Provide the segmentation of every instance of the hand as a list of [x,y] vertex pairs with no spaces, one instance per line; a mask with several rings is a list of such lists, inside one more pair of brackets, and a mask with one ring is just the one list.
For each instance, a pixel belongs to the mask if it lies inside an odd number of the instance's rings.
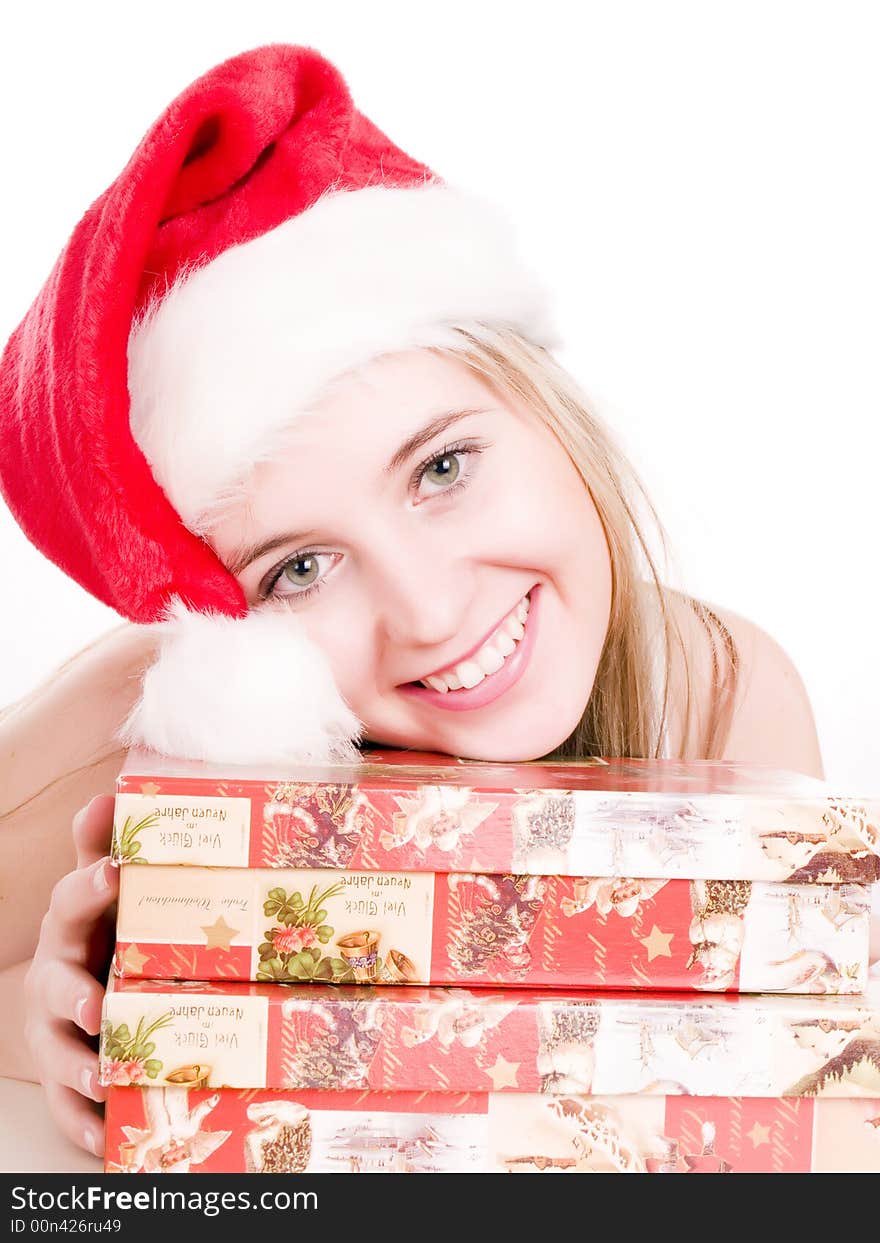
[[94,1038],[100,1030],[102,999],[114,938],[113,906],[118,894],[118,870],[108,858],[113,819],[114,796],[100,794],[74,817],[73,834],[77,852],[77,869],[62,878],[54,888],[49,909],[42,923],[39,943],[25,981],[25,1035],[47,1096],[50,1111],[59,1128],[70,1140],[100,1157],[104,1152],[102,1113],[93,1103],[105,1101],[106,1089],[98,1084],[98,1060]]

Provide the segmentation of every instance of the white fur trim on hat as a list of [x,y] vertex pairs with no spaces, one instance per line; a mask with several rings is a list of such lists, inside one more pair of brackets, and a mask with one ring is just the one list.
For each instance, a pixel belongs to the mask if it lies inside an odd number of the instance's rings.
[[228,490],[243,482],[275,436],[316,400],[328,381],[383,354],[416,347],[456,345],[455,327],[510,326],[538,345],[557,345],[542,287],[519,259],[509,220],[486,201],[443,184],[428,183],[412,188],[372,187],[326,194],[307,210],[257,238],[230,249],[183,277],[132,327],[128,356],[132,432],[156,479],[188,528],[203,535],[204,516]]
[[144,676],[141,697],[116,735],[127,748],[144,747],[177,758],[232,765],[354,762],[357,757],[356,741],[363,728],[337,690],[325,654],[305,635],[297,618],[269,607],[238,618],[188,611],[176,596],[162,621],[152,627],[161,638],[159,656]]

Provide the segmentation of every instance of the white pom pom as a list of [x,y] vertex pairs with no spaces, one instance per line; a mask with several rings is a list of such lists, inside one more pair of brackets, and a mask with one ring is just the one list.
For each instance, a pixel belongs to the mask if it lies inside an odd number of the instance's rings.
[[145,747],[176,758],[237,765],[352,762],[358,758],[355,743],[363,728],[339,693],[323,651],[306,636],[298,620],[287,611],[259,610],[239,619],[217,614],[191,612],[176,597],[155,627],[162,637],[158,658],[144,675],[141,697],[117,734],[126,747]]

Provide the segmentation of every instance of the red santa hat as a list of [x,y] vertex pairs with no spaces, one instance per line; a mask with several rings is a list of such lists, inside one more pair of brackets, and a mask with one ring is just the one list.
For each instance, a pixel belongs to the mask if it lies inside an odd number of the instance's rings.
[[204,538],[211,517],[334,378],[383,354],[407,348],[455,344],[455,328],[511,327],[539,345],[555,344],[542,289],[518,257],[508,221],[491,204],[451,186],[396,146],[355,108],[340,72],[313,49],[274,44],[236,57],[205,74],[180,95],[150,129],[123,171],[80,221],[34,304],[6,347],[0,366],[0,487],[12,512],[34,545],[95,596],[134,622],[160,629],[159,657],[145,675],[142,695],[120,733],[123,742],[191,758],[249,764],[348,757],[361,727],[336,688],[325,656],[286,609],[249,610],[242,590]]

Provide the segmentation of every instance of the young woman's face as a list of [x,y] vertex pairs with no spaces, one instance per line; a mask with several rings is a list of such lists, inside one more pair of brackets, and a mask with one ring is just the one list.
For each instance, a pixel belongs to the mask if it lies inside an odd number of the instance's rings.
[[[282,599],[329,658],[338,688],[364,726],[370,742],[500,761],[541,758],[571,734],[587,704],[607,631],[611,594],[610,560],[606,540],[590,494],[555,436],[526,407],[500,394],[462,362],[421,349],[382,357],[329,388],[318,410],[302,418],[294,447],[254,473],[245,506],[213,532],[212,543],[255,609],[269,596]],[[248,553],[271,543],[244,565]]]

